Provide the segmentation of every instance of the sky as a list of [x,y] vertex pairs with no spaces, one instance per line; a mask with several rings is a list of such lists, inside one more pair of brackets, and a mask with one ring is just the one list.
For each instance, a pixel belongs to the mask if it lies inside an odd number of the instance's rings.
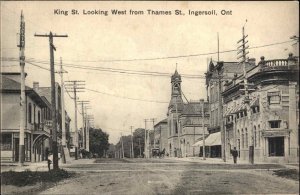
[[[1,72],[20,72],[18,62],[13,60],[19,58],[19,51],[17,47],[21,10],[23,10],[26,26],[25,33],[26,37],[25,54],[27,61],[35,64],[26,63],[25,70],[27,72],[26,85],[31,87],[34,81],[39,82],[41,87],[50,86],[49,58],[49,40],[44,37],[35,37],[34,34],[49,34],[50,31],[59,35],[68,34],[68,38],[54,38],[55,52],[55,70],[59,71],[59,60],[61,56],[64,68],[68,73],[64,74],[64,80],[84,80],[86,91],[78,94],[80,100],[89,100],[91,109],[87,112],[94,116],[94,125],[109,133],[111,143],[117,143],[121,135],[130,135],[130,125],[134,128],[144,127],[144,119],[156,118],[156,122],[165,119],[171,94],[170,75],[174,73],[176,66],[179,73],[183,75],[197,75],[198,78],[182,77],[182,90],[188,100],[198,100],[206,97],[205,82],[203,78],[209,60],[217,61],[217,34],[219,34],[220,61],[237,61],[236,51],[223,53],[222,51],[233,50],[237,48],[237,42],[242,36],[242,26],[245,25],[245,30],[250,48],[259,46],[270,45],[249,50],[249,58],[255,58],[258,63],[261,56],[265,56],[265,60],[287,58],[289,52],[296,53],[298,51],[290,40],[291,36],[295,35],[299,37],[299,2],[149,2],[94,2],[81,2],[66,1],[62,2],[38,1],[27,2],[1,1]],[[71,128],[74,132],[74,102],[66,92],[65,97],[66,109],[71,118]],[[123,70],[166,73],[160,76],[140,74],[130,74]],[[189,11],[206,11],[215,10],[218,15],[189,15]],[[108,11],[108,15],[84,15],[83,11],[87,12],[92,10]],[[162,11],[170,11],[172,15],[162,15],[148,14],[147,10]],[[111,10],[126,11],[126,15],[112,15]],[[130,10],[143,11],[144,15],[130,15]],[[78,115],[78,128],[82,125],[81,115]],[[182,15],[175,15],[175,10],[181,10]],[[56,73],[56,81],[60,83],[60,76]],[[152,128],[152,122],[147,122],[147,128]],[[79,12],[75,15],[70,14],[73,9]],[[68,15],[58,14],[63,11],[68,11]],[[222,10],[226,11],[227,15],[221,15]],[[101,68],[96,70],[88,67]]]

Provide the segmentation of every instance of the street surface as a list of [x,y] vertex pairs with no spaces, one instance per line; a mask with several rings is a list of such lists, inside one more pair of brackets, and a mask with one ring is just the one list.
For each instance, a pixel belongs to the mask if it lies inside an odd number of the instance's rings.
[[55,186],[48,189],[39,194],[137,194],[196,194],[299,194],[299,181],[281,178],[274,175],[272,170],[285,168],[281,165],[272,164],[268,165],[262,164],[255,165],[241,164],[237,165],[229,164],[209,164],[201,162],[186,162],[174,159],[98,159],[94,161],[89,159],[84,162],[86,163],[65,165],[63,168],[69,171],[73,171],[77,173],[77,177],[60,182]]

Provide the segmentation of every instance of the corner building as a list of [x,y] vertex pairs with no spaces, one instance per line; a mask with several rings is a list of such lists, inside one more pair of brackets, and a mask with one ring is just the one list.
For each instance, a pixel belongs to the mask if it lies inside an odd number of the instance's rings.
[[[258,65],[247,71],[247,80],[252,91],[249,91],[249,101],[245,102],[243,87],[244,76],[235,77],[232,81],[226,83],[225,88],[222,94],[224,103],[223,108],[223,112],[225,135],[225,146],[227,159],[231,157],[229,150],[236,146],[239,153],[239,159],[248,160],[254,156],[254,162],[267,162],[278,163],[299,162],[299,65],[298,58],[290,54],[287,59],[266,60],[262,56]],[[254,155],[251,155],[251,147],[254,151]]]

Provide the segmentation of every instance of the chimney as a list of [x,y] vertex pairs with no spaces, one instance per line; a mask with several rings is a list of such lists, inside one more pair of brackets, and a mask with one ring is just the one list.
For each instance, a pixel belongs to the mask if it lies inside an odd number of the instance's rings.
[[256,64],[256,59],[255,58],[252,58],[248,59],[249,64],[253,66],[257,65]]
[[39,89],[39,82],[33,82],[33,90],[38,93]]

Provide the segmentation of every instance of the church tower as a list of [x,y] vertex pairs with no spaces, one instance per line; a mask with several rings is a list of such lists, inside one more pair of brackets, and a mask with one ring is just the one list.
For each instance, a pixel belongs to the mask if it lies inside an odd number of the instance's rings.
[[183,102],[181,94],[181,81],[182,83],[181,77],[178,73],[177,69],[176,69],[174,74],[171,77],[171,88],[172,86],[171,93],[171,99],[169,105],[169,110],[172,109],[174,113],[176,108],[175,107],[177,102],[177,109],[178,111],[183,109]]
[[174,74],[171,77],[171,99],[169,104],[167,116],[168,116],[168,147],[167,152],[168,152],[170,156],[175,157],[179,155],[179,144],[178,135],[180,134],[180,130],[179,117],[182,112],[184,108],[184,105],[181,94],[181,77],[178,73],[176,69]]

